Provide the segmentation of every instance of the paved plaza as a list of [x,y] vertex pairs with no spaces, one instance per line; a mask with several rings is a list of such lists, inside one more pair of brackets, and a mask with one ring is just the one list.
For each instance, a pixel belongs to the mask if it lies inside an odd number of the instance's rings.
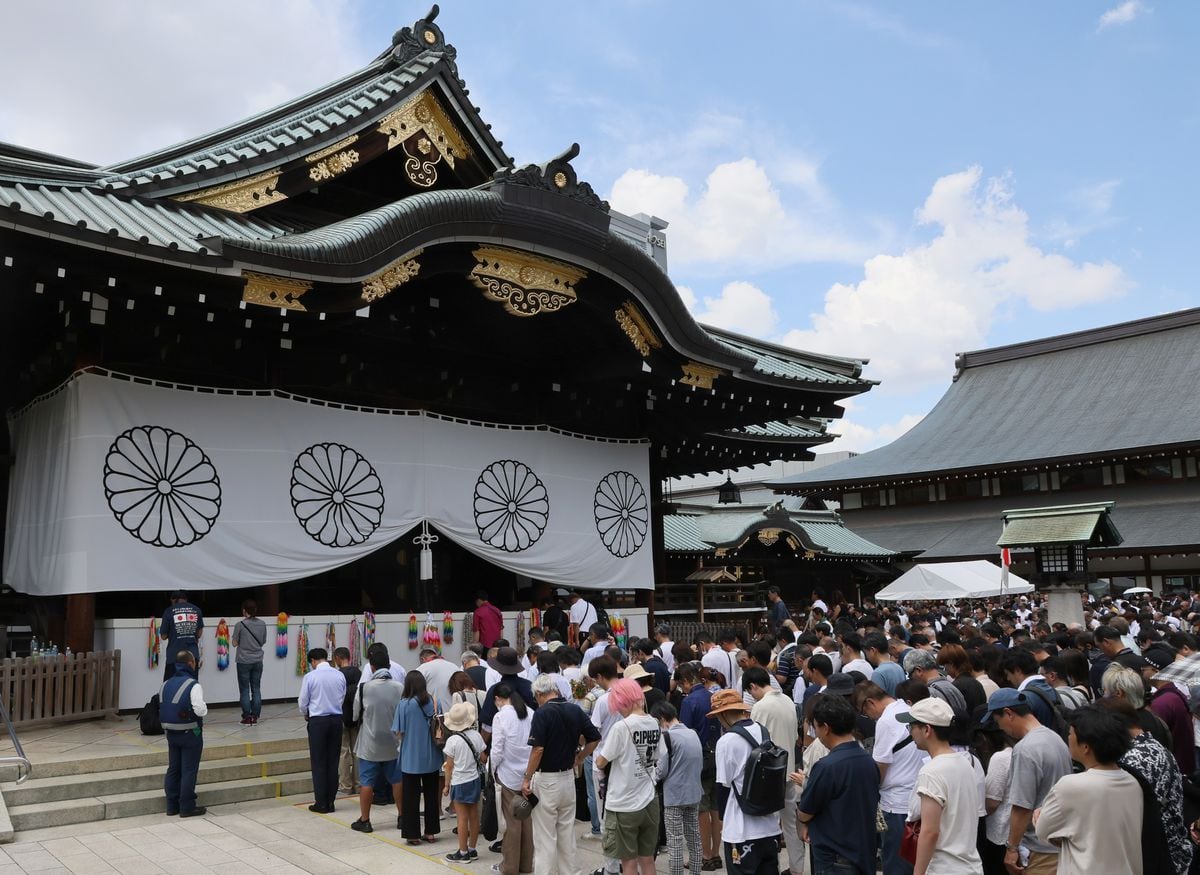
[[[480,861],[466,866],[448,863],[441,856],[457,848],[452,819],[443,818],[443,831],[435,844],[414,849],[404,845],[395,826],[394,807],[376,807],[373,812],[374,834],[366,835],[352,831],[349,824],[358,815],[350,800],[338,800],[338,811],[330,815],[313,814],[306,809],[312,797],[289,797],[212,807],[204,817],[182,820],[154,815],[37,830],[18,834],[16,843],[0,846],[0,875],[23,873],[128,873],[132,875],[259,872],[284,873],[402,872],[413,875],[448,871],[487,872],[501,858],[480,845]],[[586,873],[603,864],[595,842],[581,841],[580,867]],[[666,872],[665,856],[659,870]]]
[[[480,859],[471,865],[452,865],[443,856],[457,848],[454,818],[444,816],[438,842],[412,849],[404,844],[396,827],[395,806],[375,806],[371,818],[376,831],[368,836],[349,829],[358,812],[357,800],[340,797],[333,815],[309,813],[310,794],[209,806],[206,816],[184,820],[153,814],[19,831],[13,843],[0,845],[0,875],[23,873],[127,873],[131,875],[262,872],[281,873],[404,872],[408,875],[452,871],[488,872],[500,858],[479,842]],[[100,720],[23,731],[20,737],[29,757],[45,771],[69,761],[102,761],[165,750],[164,737],[140,735],[134,714],[115,720]],[[249,750],[305,738],[304,722],[293,703],[264,705],[262,721],[255,727],[241,727],[239,708],[213,708],[206,720],[205,737],[207,749],[246,744]],[[602,865],[598,841],[579,841],[580,871],[589,872]],[[588,824],[579,823],[579,835],[588,833]],[[666,872],[666,857],[660,858],[660,871]]]

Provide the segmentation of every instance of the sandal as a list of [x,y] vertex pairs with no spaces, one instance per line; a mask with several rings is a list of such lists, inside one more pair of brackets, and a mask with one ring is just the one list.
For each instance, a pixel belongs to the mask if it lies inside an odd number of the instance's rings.
[[437,837],[432,835],[427,835],[423,837],[423,842],[431,844],[437,842]]
[[407,839],[405,843],[409,846],[418,846],[422,843],[420,839]]

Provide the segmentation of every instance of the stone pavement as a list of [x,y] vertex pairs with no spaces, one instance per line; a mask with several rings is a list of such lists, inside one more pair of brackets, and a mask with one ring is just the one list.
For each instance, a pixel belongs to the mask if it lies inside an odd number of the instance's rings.
[[[136,713],[114,719],[93,720],[20,730],[19,737],[26,754],[34,764],[35,776],[37,764],[83,758],[95,760],[124,755],[166,750],[165,736],[141,736]],[[212,747],[233,743],[256,742],[306,738],[305,724],[294,703],[264,704],[260,722],[254,726],[240,725],[241,712],[239,707],[214,707],[205,719],[204,731],[205,747]],[[5,734],[0,742],[0,755],[12,752],[12,746]]]
[[[371,817],[377,831],[368,835],[352,831],[348,826],[358,813],[352,799],[339,799],[333,815],[316,815],[306,809],[312,797],[291,797],[211,807],[204,817],[182,819],[151,815],[21,832],[14,844],[0,845],[0,875],[117,872],[133,875],[208,873],[321,873],[365,872],[422,875],[447,872],[488,873],[500,856],[489,852],[481,839],[479,861],[469,865],[448,863],[443,855],[457,849],[453,818],[442,818],[443,830],[435,844],[412,848],[405,846],[395,825],[395,807],[376,806]],[[580,841],[579,868],[586,874],[603,864],[597,842]],[[659,872],[666,872],[666,856],[659,859]],[[580,834],[588,831],[587,823],[579,823]]]

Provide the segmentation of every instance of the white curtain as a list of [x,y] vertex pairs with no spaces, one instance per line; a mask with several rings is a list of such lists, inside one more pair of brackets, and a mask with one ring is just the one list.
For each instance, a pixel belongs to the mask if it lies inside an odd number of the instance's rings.
[[254,586],[303,578],[344,565],[393,541],[424,520],[457,543],[500,567],[566,587],[653,588],[647,444],[596,439],[538,427],[511,427],[454,420],[413,411],[365,410],[269,393],[243,393],[161,385],[100,373],[81,373],[57,391],[13,415],[9,423],[16,463],[10,483],[3,582],[18,591],[42,595],[116,590],[213,589]]

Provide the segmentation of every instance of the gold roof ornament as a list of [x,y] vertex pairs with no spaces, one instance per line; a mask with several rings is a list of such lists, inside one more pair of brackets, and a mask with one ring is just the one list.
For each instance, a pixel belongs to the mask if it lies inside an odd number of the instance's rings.
[[679,379],[680,383],[706,389],[712,389],[714,379],[724,373],[720,369],[693,361],[689,361],[681,365],[682,375]]
[[456,160],[466,160],[471,154],[470,148],[432,92],[427,88],[382,119],[376,129],[388,137],[388,150],[401,146],[406,156],[404,167],[406,176],[415,185],[426,189],[433,186],[438,180],[437,165],[443,160],[453,170]]
[[391,263],[386,269],[366,280],[362,284],[361,298],[364,302],[371,303],[387,295],[396,288],[405,283],[417,275],[420,269],[420,265],[416,259],[424,250],[419,249]]
[[175,196],[176,201],[227,210],[232,212],[243,213],[287,199],[287,195],[278,191],[276,187],[282,172],[278,170],[272,170],[236,181]]
[[652,349],[659,349],[663,345],[647,320],[632,301],[626,301],[622,306],[614,311],[615,319],[634,347],[642,357],[648,357]]
[[469,278],[490,299],[503,302],[506,310],[512,315],[526,317],[559,310],[577,301],[574,285],[587,276],[586,271],[571,265],[516,250],[491,246],[482,246],[472,253],[479,263],[470,271]]
[[244,272],[245,284],[242,298],[243,302],[264,306],[299,311],[306,311],[305,306],[300,302],[300,298],[313,287],[313,282],[286,277],[252,272]]

